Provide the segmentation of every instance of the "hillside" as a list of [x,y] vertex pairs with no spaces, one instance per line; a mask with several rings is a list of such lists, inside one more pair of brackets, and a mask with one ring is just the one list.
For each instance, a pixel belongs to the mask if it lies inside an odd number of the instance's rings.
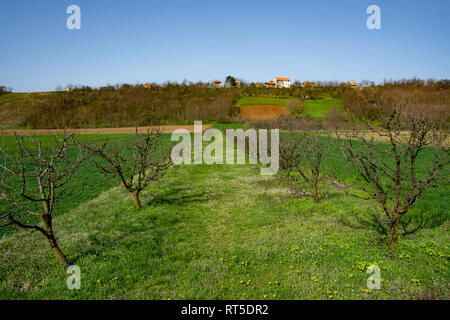
[[5,95],[0,96],[0,128],[20,128],[27,116],[32,112],[34,107],[41,105],[47,101],[50,95],[54,93],[10,93]]

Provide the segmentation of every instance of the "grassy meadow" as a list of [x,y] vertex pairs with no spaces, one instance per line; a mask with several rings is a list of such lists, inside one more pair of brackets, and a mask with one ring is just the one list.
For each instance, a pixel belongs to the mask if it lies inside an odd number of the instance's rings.
[[239,98],[236,103],[238,106],[249,105],[270,105],[285,106],[286,101],[289,100],[296,99],[292,97],[286,98],[280,98],[264,96],[244,96],[240,98]]
[[[60,244],[70,263],[81,267],[81,290],[68,290],[66,286],[67,275],[53,256],[48,244],[41,234],[22,231],[0,234],[0,299],[449,299],[449,226],[447,221],[450,188],[430,190],[415,207],[411,214],[427,213],[430,226],[400,240],[397,252],[390,253],[383,237],[371,230],[353,229],[339,223],[337,217],[367,212],[370,204],[327,186],[320,186],[321,200],[318,204],[309,197],[294,196],[290,186],[309,188],[300,179],[286,183],[281,172],[275,176],[261,176],[259,165],[184,165],[171,168],[160,186],[152,185],[141,194],[142,209],[134,209],[130,195],[116,178],[104,176],[96,171],[88,161],[68,185],[53,225]],[[367,267],[373,264],[381,267],[381,290],[367,290]],[[353,179],[346,162],[332,157],[334,151],[330,142],[328,166],[333,166],[344,179]],[[83,136],[89,140],[110,138],[119,143],[127,143],[128,135]],[[0,137],[0,145],[14,152],[12,137]]]
[[[100,172],[92,161],[86,161],[72,177],[69,185],[62,189],[60,200],[56,203],[55,212],[56,216],[71,210],[81,204],[95,198],[103,192],[113,187],[119,182],[116,177],[110,175],[106,175]],[[80,135],[76,137],[81,141],[97,141],[106,140],[124,146],[132,135],[124,134],[117,134],[105,135],[99,134],[97,135]],[[19,150],[14,136],[6,135],[8,136],[0,136],[0,147],[6,150],[10,153],[17,153]],[[55,142],[55,137],[51,136],[37,136],[44,148]],[[7,234],[17,230],[10,228],[0,228],[0,235]],[[28,139],[26,145],[29,149],[33,147]],[[7,208],[9,206],[5,203],[1,203],[3,208]],[[33,221],[33,217],[27,216],[27,221]],[[40,204],[34,204],[34,208],[40,208]],[[71,155],[75,157],[75,149]]]
[[322,98],[314,100],[303,100],[304,108],[303,114],[309,115],[313,118],[320,118],[325,116],[331,109],[335,108],[341,111],[344,110],[342,103],[339,99],[327,98]]

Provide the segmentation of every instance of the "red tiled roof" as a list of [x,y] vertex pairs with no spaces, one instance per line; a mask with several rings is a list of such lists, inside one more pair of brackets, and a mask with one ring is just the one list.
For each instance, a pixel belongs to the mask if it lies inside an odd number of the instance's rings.
[[269,82],[265,82],[265,84],[271,84],[275,85],[276,83],[271,81]]
[[215,83],[221,83],[221,81],[219,80],[215,80]]
[[290,78],[276,77],[275,80],[280,81],[291,81]]

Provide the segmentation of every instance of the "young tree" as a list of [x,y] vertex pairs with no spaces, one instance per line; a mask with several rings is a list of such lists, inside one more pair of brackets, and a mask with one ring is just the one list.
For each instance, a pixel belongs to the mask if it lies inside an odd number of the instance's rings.
[[[446,141],[448,134],[446,123],[423,113],[404,113],[401,107],[394,107],[384,126],[380,128],[372,127],[368,121],[364,131],[356,127],[344,137],[340,137],[340,149],[343,155],[361,179],[362,183],[351,185],[340,184],[342,188],[354,195],[369,200],[374,200],[381,207],[387,218],[389,225],[389,245],[391,250],[395,250],[397,244],[400,219],[429,188],[445,185],[449,183],[448,165],[450,160],[448,141]],[[386,142],[380,144],[380,140]]]
[[164,152],[160,140],[160,133],[157,131],[149,131],[144,134],[139,134],[136,128],[136,134],[133,142],[125,146],[114,145],[109,146],[105,143],[99,145],[91,143],[86,143],[85,148],[104,161],[95,161],[96,166],[105,173],[119,176],[124,186],[132,195],[134,204],[136,208],[141,208],[141,204],[139,196],[140,192],[146,188],[153,180],[158,183],[172,164],[170,157],[170,152]]
[[280,140],[280,166],[286,173],[285,179],[288,183],[290,174],[295,169],[301,176],[313,189],[312,196],[315,202],[318,202],[320,199],[318,191],[318,184],[322,176],[323,169],[322,164],[324,153],[324,146],[319,137],[304,133],[283,136]]
[[295,99],[297,100],[287,100],[285,104],[287,111],[291,114],[295,116],[299,116],[303,111],[303,105],[301,100],[299,99]]
[[[0,149],[4,156],[4,162],[0,164],[1,180],[1,198],[9,202],[10,206],[8,212],[0,214],[0,222],[2,227],[11,226],[41,232],[47,239],[56,258],[66,268],[70,267],[68,261],[58,244],[53,227],[52,220],[55,204],[59,196],[58,190],[64,187],[83,161],[85,157],[81,149],[77,148],[78,156],[68,156],[75,144],[73,135],[56,141],[56,144],[44,148],[39,139],[31,137],[25,138],[16,134],[16,140],[19,152],[15,154]],[[36,204],[43,206],[40,210]]]
[[301,151],[298,157],[298,161],[296,167],[297,170],[305,181],[313,188],[313,192],[312,196],[315,202],[319,202],[320,199],[318,191],[318,183],[321,177],[322,167],[322,163],[324,152],[324,145],[318,136],[308,134],[304,133],[301,138],[302,138],[302,143],[300,149]]
[[300,142],[297,136],[293,134],[285,135],[286,134],[280,136],[279,155],[279,166],[285,173],[285,181],[289,183],[290,177],[290,173],[295,170],[298,163],[298,159],[300,146]]

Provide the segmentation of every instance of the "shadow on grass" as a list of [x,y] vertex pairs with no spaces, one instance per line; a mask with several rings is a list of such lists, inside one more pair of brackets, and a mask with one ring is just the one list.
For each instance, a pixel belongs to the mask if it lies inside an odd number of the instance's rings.
[[[373,230],[382,236],[388,237],[389,233],[389,220],[383,213],[376,209],[370,209],[364,213],[359,213],[352,212],[351,217],[337,216],[337,222],[354,230]],[[399,222],[399,234],[405,237],[413,235],[420,230],[427,228],[432,228],[434,227],[429,219],[425,218],[423,212],[412,217],[410,216],[402,216]]]
[[219,198],[217,194],[213,192],[209,191],[200,191],[195,189],[188,186],[174,186],[167,190],[163,193],[157,195],[152,199],[146,203],[149,206],[163,204],[176,205],[180,205],[189,203],[202,202],[207,202],[212,200],[216,200]]

